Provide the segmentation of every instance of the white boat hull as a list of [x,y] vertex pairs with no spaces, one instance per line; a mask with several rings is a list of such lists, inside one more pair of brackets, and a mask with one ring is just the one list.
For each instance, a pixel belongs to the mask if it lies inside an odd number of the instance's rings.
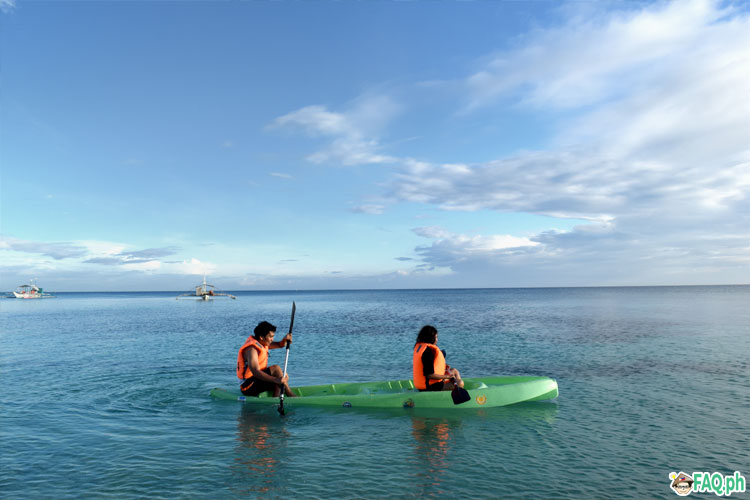
[[26,299],[37,299],[44,298],[44,295],[35,293],[31,294],[27,293],[23,293],[13,292],[13,294],[15,298]]

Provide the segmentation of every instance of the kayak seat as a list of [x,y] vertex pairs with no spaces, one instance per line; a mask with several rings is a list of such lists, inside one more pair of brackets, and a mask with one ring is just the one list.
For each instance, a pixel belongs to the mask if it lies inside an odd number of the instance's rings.
[[414,385],[412,380],[398,380],[396,381],[390,381],[388,384],[390,389],[413,389]]
[[464,380],[465,385],[464,386],[465,389],[470,390],[485,389],[489,387],[483,382],[481,381],[470,381]]

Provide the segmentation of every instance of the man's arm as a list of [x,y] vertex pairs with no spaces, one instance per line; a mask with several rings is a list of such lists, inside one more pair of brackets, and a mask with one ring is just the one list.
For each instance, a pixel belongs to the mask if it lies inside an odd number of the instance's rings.
[[277,384],[282,384],[281,378],[274,377],[260,369],[258,359],[257,351],[254,349],[247,349],[246,352],[250,354],[247,359],[247,363],[249,366],[253,375],[253,378],[260,380]]
[[292,341],[292,334],[288,333],[281,341],[277,341],[273,342],[269,345],[269,349],[275,349],[282,348],[286,347],[287,340],[290,344]]

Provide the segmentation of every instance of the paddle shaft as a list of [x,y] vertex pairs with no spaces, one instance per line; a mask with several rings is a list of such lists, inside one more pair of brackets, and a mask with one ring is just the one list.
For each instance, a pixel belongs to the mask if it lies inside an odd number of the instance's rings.
[[[284,366],[282,378],[286,376],[288,363],[289,353],[291,342],[286,341],[286,350]],[[284,415],[284,405],[285,389],[285,385],[282,385],[281,389],[279,407],[278,411],[282,415]],[[293,300],[293,305],[292,309],[290,325],[289,329],[289,333],[292,333],[296,308],[296,304]]]
[[[289,355],[289,350],[290,348],[289,343],[287,343],[286,348],[285,360],[284,365],[283,374],[285,377],[287,370],[288,361]],[[283,393],[283,388],[282,391]]]

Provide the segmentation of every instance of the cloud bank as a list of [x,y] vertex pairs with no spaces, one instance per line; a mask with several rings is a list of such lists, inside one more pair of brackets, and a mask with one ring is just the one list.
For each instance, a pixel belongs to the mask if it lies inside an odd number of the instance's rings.
[[[47,283],[59,287],[68,282],[87,284],[89,290],[120,290],[128,283],[147,283],[147,279],[139,279],[138,275],[156,277],[157,282],[162,277],[168,277],[176,283],[181,277],[208,274],[213,274],[217,268],[216,264],[201,261],[195,258],[175,259],[183,250],[174,246],[133,250],[127,250],[127,244],[100,241],[46,242],[24,240],[5,235],[0,240],[0,277],[5,287],[12,287],[31,276],[44,276]],[[76,284],[68,289],[81,290]],[[146,288],[161,288],[152,284]]]
[[136,251],[124,252],[119,252],[106,256],[92,257],[82,262],[86,263],[90,263],[106,265],[123,265],[144,264],[157,261],[164,257],[170,256],[176,254],[180,249],[176,247],[165,247],[163,248],[153,248]]
[[[537,113],[551,114],[563,109],[569,118],[560,118],[560,131],[551,150],[522,153],[481,164],[457,165],[409,161],[390,185],[392,196],[398,200],[434,204],[446,210],[490,210],[526,212],[594,221],[590,227],[580,226],[570,234],[550,232],[533,238],[539,245],[527,252],[527,264],[551,261],[582,269],[596,262],[610,277],[618,267],[645,279],[648,272],[694,275],[724,267],[723,279],[748,265],[750,169],[750,110],[747,103],[747,83],[750,79],[750,25],[747,14],[724,9],[710,1],[669,3],[582,21],[576,17],[566,26],[537,34],[516,50],[495,56],[484,68],[464,80],[470,109],[492,107],[499,98],[515,96],[519,104]],[[470,247],[453,238],[449,251],[445,240],[438,240],[428,249],[419,249],[427,261],[457,269],[467,260],[459,256],[472,254]],[[487,251],[481,264],[500,263],[502,255]]]
[[[479,68],[459,81],[464,107],[456,117],[502,113],[509,101],[516,109],[556,124],[556,132],[548,148],[503,156],[481,163],[461,163],[400,157],[386,157],[399,167],[387,183],[385,197],[392,205],[405,202],[435,206],[446,211],[529,213],[591,221],[566,233],[552,230],[530,237],[524,245],[502,246],[510,235],[462,235],[418,228],[414,232],[432,240],[432,244],[416,248],[424,263],[478,276],[497,268],[498,277],[511,268],[542,269],[580,283],[579,273],[609,277],[599,281],[671,281],[682,274],[685,281],[750,279],[750,110],[747,95],[750,72],[749,13],[709,0],[646,4],[626,4],[605,12],[592,5],[566,7],[566,21],[560,26],[534,31],[518,41],[513,49],[487,56]],[[351,128],[344,114],[331,113],[319,108],[306,108],[284,118],[336,138],[327,152],[315,155],[347,165],[379,161],[364,156],[331,152]],[[356,144],[378,144],[377,136],[367,138],[358,130]],[[361,213],[380,214],[386,209],[382,204],[376,209],[359,208]]]
[[57,260],[80,257],[84,256],[88,253],[88,249],[84,245],[66,242],[35,242],[16,238],[8,236],[3,236],[0,240],[0,250],[6,250],[24,253],[44,255],[51,258]]

